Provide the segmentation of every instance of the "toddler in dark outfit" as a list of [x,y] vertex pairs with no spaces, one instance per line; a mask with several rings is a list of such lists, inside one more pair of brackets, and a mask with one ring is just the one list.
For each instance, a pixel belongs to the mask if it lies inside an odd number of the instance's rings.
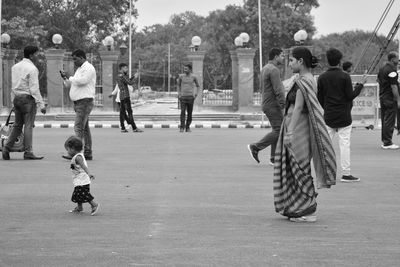
[[83,211],[82,203],[89,203],[91,206],[91,215],[95,215],[99,208],[99,204],[95,202],[93,197],[90,192],[90,184],[94,177],[89,171],[87,163],[84,156],[82,152],[83,146],[81,139],[75,136],[70,136],[66,141],[64,145],[70,156],[72,156],[70,168],[71,168],[73,174],[72,174],[74,189],[71,199],[72,202],[77,203],[77,205],[74,209],[69,212],[74,213],[78,213]]

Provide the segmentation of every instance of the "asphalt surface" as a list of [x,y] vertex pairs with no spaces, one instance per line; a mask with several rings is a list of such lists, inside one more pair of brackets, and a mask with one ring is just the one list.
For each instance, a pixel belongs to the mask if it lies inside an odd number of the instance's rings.
[[[40,161],[23,161],[23,153],[11,153],[11,161],[0,161],[0,266],[400,266],[400,151],[385,151],[380,148],[380,131],[354,130],[352,138],[352,174],[361,178],[361,182],[350,184],[338,182],[336,186],[319,191],[317,222],[305,224],[291,222],[274,212],[272,185],[273,168],[268,165],[269,148],[260,153],[261,164],[255,163],[250,157],[245,144],[256,141],[271,129],[193,129],[193,133],[180,133],[175,129],[145,129],[144,133],[120,133],[119,129],[92,129],[94,148],[94,160],[89,162],[89,167],[96,178],[91,186],[92,193],[101,206],[97,215],[90,216],[90,206],[85,204],[83,214],[71,214],[67,211],[75,206],[70,200],[73,189],[68,161],[62,159],[64,140],[73,133],[73,129],[35,128],[34,133],[34,152],[46,158]],[[398,135],[393,140],[400,143]]]

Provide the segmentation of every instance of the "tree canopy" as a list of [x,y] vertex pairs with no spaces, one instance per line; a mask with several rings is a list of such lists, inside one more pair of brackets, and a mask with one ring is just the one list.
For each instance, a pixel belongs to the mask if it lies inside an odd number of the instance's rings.
[[[234,40],[241,32],[247,32],[250,37],[249,46],[255,48],[256,54],[254,62],[255,75],[255,88],[258,88],[259,51],[258,0],[244,0],[242,5],[229,5],[222,9],[213,11],[204,17],[190,11],[172,15],[167,24],[156,24],[137,30],[133,24],[132,58],[138,68],[141,61],[142,81],[160,88],[165,82],[168,50],[170,46],[171,56],[171,73],[174,77],[181,72],[182,64],[188,61],[186,55],[191,43],[191,38],[196,35],[201,37],[202,41],[201,49],[206,51],[204,63],[204,88],[231,88],[231,64],[230,51],[235,49]],[[118,44],[125,42],[128,35],[129,0],[3,0],[3,31],[11,34],[11,48],[20,49],[27,44],[36,43],[45,49],[53,46],[51,39],[54,33],[60,33],[63,37],[62,47],[70,51],[79,47],[92,52],[98,50],[105,36],[112,35]],[[268,52],[272,47],[288,48],[294,45],[293,34],[301,29],[306,30],[309,36],[305,45],[312,45],[315,53],[324,59],[324,52],[330,47],[335,47],[342,51],[346,60],[357,63],[363,48],[372,33],[360,31],[352,31],[313,38],[315,31],[313,18],[310,14],[311,9],[319,7],[318,0],[261,0],[262,37],[263,65],[268,61]],[[373,57],[379,50],[379,39],[385,38],[381,36],[374,42],[361,65],[368,64],[368,59]],[[134,7],[132,16],[137,16],[138,12]],[[390,48],[395,47],[394,42]]]
[[[17,0],[4,0],[3,9],[3,31],[7,31],[12,36],[11,45],[18,50],[28,43],[34,38],[44,49],[53,45],[51,41],[52,35],[56,33],[63,35],[63,42],[62,46],[70,50],[81,48],[88,50],[98,47],[101,41],[108,35],[115,35],[126,36],[127,18],[129,10],[129,0]],[[18,19],[21,23],[16,27],[14,22]],[[134,8],[132,16],[137,16],[137,12]]]

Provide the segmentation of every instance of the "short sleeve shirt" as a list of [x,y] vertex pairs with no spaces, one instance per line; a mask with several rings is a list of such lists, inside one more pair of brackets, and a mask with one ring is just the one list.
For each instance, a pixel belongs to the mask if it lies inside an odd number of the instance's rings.
[[387,63],[379,70],[378,77],[378,79],[380,92],[379,93],[381,102],[382,101],[394,101],[394,96],[392,90],[392,85],[397,85],[398,87],[398,74],[396,68],[393,64]]

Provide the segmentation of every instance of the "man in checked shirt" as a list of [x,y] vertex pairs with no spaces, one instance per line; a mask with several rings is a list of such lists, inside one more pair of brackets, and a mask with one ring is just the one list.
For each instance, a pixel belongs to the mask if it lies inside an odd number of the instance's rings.
[[[132,127],[133,132],[144,132],[138,128],[137,127],[134,121],[132,111],[130,98],[130,94],[129,90],[128,85],[132,85],[135,83],[136,79],[136,74],[133,78],[129,78],[128,73],[129,69],[127,64],[123,63],[122,63],[120,64],[119,65],[119,70],[120,72],[117,78],[118,88],[119,86],[120,92],[120,112],[124,114],[127,113],[128,117],[126,118],[128,125],[129,123]],[[126,128],[123,132],[127,132]]]

